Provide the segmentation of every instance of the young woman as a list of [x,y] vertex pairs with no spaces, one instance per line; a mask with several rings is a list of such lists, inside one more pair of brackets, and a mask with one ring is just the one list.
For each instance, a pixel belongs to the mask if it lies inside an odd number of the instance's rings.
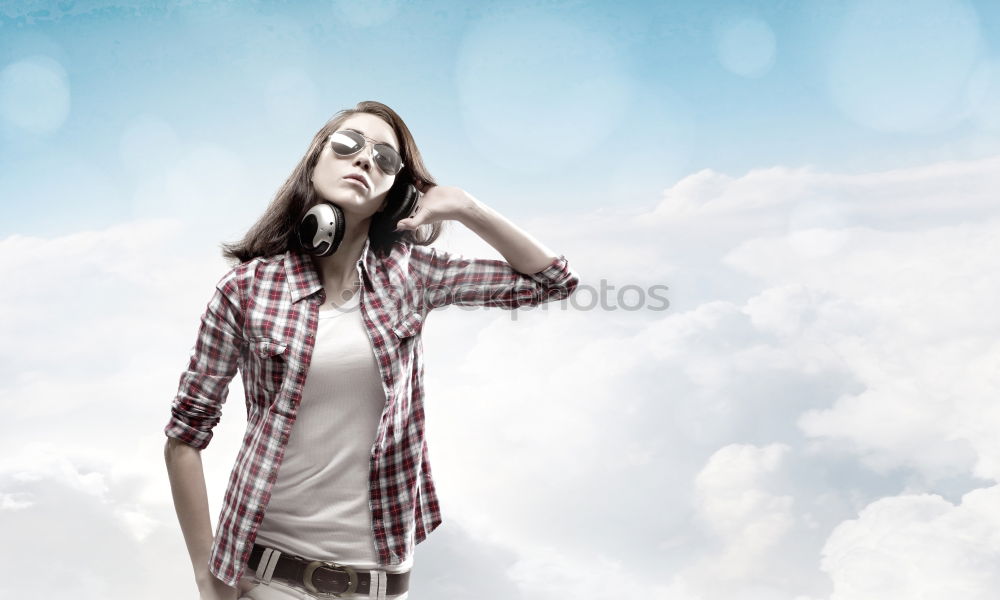
[[[175,506],[202,599],[343,597],[406,599],[414,546],[442,523],[425,441],[421,330],[428,311],[451,304],[515,308],[569,297],[580,281],[563,254],[558,256],[505,218],[461,189],[434,185],[407,126],[392,109],[375,101],[339,112],[317,132],[306,153],[261,218],[237,244],[224,245],[224,255],[239,262],[220,279],[202,317],[196,341],[172,405],[165,455]],[[212,533],[200,451],[208,445],[235,372],[240,370],[246,395],[247,429],[226,490],[216,532]],[[507,259],[471,259],[430,248],[447,220],[463,223]]]

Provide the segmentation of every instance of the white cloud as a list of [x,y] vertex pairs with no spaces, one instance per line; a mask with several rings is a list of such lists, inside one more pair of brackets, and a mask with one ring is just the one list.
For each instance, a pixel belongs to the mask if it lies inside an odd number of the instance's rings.
[[[506,560],[491,572],[496,588],[534,598],[559,581],[584,598],[588,590],[670,598],[825,598],[834,581],[852,581],[851,566],[820,569],[820,551],[832,529],[881,497],[907,492],[966,492],[974,476],[995,478],[1000,460],[995,369],[1000,318],[995,315],[998,219],[990,195],[998,186],[998,158],[852,176],[778,167],[734,178],[704,170],[667,191],[660,206],[646,214],[566,216],[523,223],[526,229],[569,258],[584,276],[584,285],[669,284],[669,312],[586,309],[522,311],[441,311],[426,327],[429,447],[446,521]],[[44,493],[86,504],[93,522],[114,528],[121,548],[140,543],[170,557],[185,586],[190,569],[176,525],[162,462],[162,426],[211,288],[227,266],[217,254],[214,217],[194,239],[186,221],[143,221],[51,239],[15,235],[0,242],[0,277],[17,282],[0,293],[0,336],[17,342],[0,349],[5,414],[0,449],[26,477],[5,480],[0,514],[52,518]],[[243,431],[242,394],[237,379],[205,464],[214,517]],[[456,227],[445,245],[472,255],[495,256],[474,234]],[[38,438],[70,462],[65,474],[25,449]],[[205,172],[191,167],[160,198],[170,203],[201,180]],[[75,575],[97,595],[111,585],[82,571]],[[430,574],[448,570],[442,552],[429,562],[416,560]],[[455,597],[465,593],[432,578],[427,588]],[[593,565],[625,586],[605,588]],[[653,572],[673,576],[665,585],[649,576]]]
[[[142,597],[163,599],[190,595],[195,592],[190,566],[183,561],[163,561],[164,552],[183,557],[184,548],[177,527],[163,527],[169,518],[175,520],[168,505],[136,504],[134,481],[115,481],[106,462],[88,462],[95,453],[85,448],[35,444],[22,448],[14,465],[7,459],[0,468],[0,489],[13,491],[4,494],[4,504],[0,511],[0,526],[7,541],[0,549],[5,572],[19,575],[0,582],[0,596],[7,598],[58,597],[71,585],[74,597],[90,599]],[[17,507],[6,506],[9,496],[16,497]],[[51,577],[52,570],[62,573],[60,577]]]
[[516,563],[507,569],[508,576],[519,586],[520,597],[526,600],[545,600],[558,597],[576,599],[599,598],[626,598],[649,597],[658,589],[662,589],[662,585],[654,582],[656,578],[603,553],[594,555],[570,553],[553,547],[532,547],[523,552]]
[[[501,315],[472,342],[467,363],[444,361],[442,376],[428,376],[439,390],[430,416],[461,412],[461,427],[434,425],[436,459],[453,515],[477,533],[512,549],[543,548],[552,538],[571,539],[570,517],[530,509],[534,506],[579,506],[579,513],[600,514],[609,506],[630,506],[612,528],[585,521],[604,542],[564,551],[565,559],[599,556],[603,546],[620,548],[612,557],[634,557],[625,538],[643,541],[642,522],[658,534],[659,568],[678,574],[668,591],[677,597],[818,598],[828,595],[831,582],[817,569],[820,549],[830,529],[868,503],[905,485],[917,489],[971,485],[974,477],[990,477],[997,461],[994,408],[993,343],[1000,325],[990,308],[1000,296],[995,280],[998,213],[991,191],[1000,185],[1000,159],[992,158],[854,175],[824,173],[814,169],[772,168],[734,177],[704,171],[676,184],[653,213],[534,225],[585,273],[584,285],[597,286],[597,273],[620,285],[635,280],[670,283],[670,312],[623,315],[593,310],[520,319],[516,328]],[[755,439],[750,448],[789,448],[796,458],[768,484],[745,484],[746,513],[726,520],[725,501],[713,501],[703,474],[698,514],[710,524],[704,531],[693,530],[683,505],[701,467],[716,448]],[[457,342],[472,315],[457,315],[428,328],[428,350],[439,357],[464,350]],[[740,462],[734,473],[772,472]],[[495,365],[503,364],[513,376],[496,378]],[[477,439],[478,423],[497,434]],[[543,400],[522,390],[553,390]],[[456,246],[479,248],[470,235]],[[497,447],[510,440],[500,461]],[[738,535],[758,528],[767,535]]]
[[[791,510],[794,501],[790,496],[777,494],[766,489],[767,478],[779,469],[789,447],[783,444],[772,444],[762,448],[750,445],[733,444],[716,451],[694,481],[698,502],[698,512],[714,532],[735,547],[731,551],[742,559],[751,559],[779,541],[792,526]],[[741,565],[739,572],[746,572]]]
[[744,444],[730,444],[715,452],[695,478],[695,513],[705,526],[705,531],[718,542],[718,548],[697,556],[675,576],[673,583],[675,589],[694,591],[702,598],[724,598],[736,596],[747,598],[787,598],[787,587],[795,577],[788,574],[796,560],[789,557],[781,561],[775,561],[775,555],[788,548],[786,541],[796,524],[793,497],[780,491],[785,485],[785,462],[791,447],[783,444],[771,444],[761,447]]
[[866,507],[856,519],[844,522],[834,530],[823,551],[822,567],[833,579],[834,591],[829,600],[868,600],[872,598],[921,598],[927,600],[985,600],[995,598],[1000,582],[1000,485],[968,492],[957,506],[934,494],[915,494],[880,499]]
[[15,511],[31,507],[34,504],[32,495],[28,493],[0,493],[0,510],[10,510]]

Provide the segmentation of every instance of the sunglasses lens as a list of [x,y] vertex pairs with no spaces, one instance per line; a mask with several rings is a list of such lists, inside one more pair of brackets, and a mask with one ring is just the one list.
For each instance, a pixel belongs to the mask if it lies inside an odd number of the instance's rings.
[[363,148],[365,141],[363,137],[351,131],[339,131],[334,133],[330,136],[330,140],[332,149],[336,154],[343,156],[348,156],[356,153]]
[[397,152],[390,146],[383,144],[377,144],[375,147],[375,160],[380,169],[390,175],[396,175],[401,168],[402,164],[401,158]]
[[[365,147],[366,141],[362,135],[349,130],[343,130],[333,133],[330,137],[331,147],[335,154],[342,156],[352,156]],[[393,147],[386,144],[379,143],[374,145],[374,159],[379,168],[384,172],[390,175],[396,175],[402,167],[401,157]]]

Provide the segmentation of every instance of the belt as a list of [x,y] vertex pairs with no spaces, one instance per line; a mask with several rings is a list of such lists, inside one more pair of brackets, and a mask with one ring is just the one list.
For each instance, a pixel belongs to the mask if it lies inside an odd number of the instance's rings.
[[[356,593],[365,595],[369,593],[371,578],[367,568],[359,572],[353,567],[332,562],[313,560],[289,554],[281,553],[274,567],[271,576],[307,590],[316,595],[323,595],[335,597],[350,593]],[[396,595],[407,591],[410,571],[402,573],[387,573],[386,595]],[[267,547],[255,544],[253,548],[247,565],[249,569],[256,571]]]

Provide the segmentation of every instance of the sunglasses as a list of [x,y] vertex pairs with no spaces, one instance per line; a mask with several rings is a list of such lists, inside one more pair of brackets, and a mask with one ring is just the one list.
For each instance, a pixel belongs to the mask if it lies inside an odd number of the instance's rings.
[[373,145],[373,159],[376,165],[387,175],[394,176],[402,169],[403,165],[401,157],[395,148],[385,143],[375,141],[357,132],[345,129],[332,133],[329,138],[333,152],[340,157],[347,157],[352,156],[363,150],[366,146],[367,141],[371,141]]

